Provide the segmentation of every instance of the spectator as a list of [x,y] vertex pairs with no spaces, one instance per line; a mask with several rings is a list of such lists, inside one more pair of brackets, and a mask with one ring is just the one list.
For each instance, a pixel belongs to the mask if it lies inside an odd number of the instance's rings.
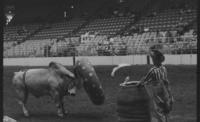
[[152,14],[153,18],[154,17],[158,14],[157,13],[155,10]]
[[98,36],[99,32],[97,31],[94,32],[95,37]]
[[68,18],[67,17],[67,13],[68,12],[64,11],[64,19]]
[[114,43],[114,39],[112,38],[109,39],[111,45],[112,44]]
[[119,12],[118,16],[121,17],[125,16],[124,15],[124,13],[123,12]]
[[149,13],[148,17],[154,17],[158,14],[156,13],[158,12],[154,11],[150,13]]
[[50,55],[51,46],[49,45],[45,45],[44,48],[44,55],[45,57],[49,57]]
[[113,12],[113,14],[115,17],[119,15],[117,14],[119,13],[118,9],[115,9]]
[[134,33],[137,29],[136,26],[132,25],[134,26],[131,26],[130,31]]
[[18,28],[17,33],[19,36],[22,34],[22,31],[19,29]]
[[155,40],[159,43],[163,42],[162,41],[163,35],[161,34],[162,33],[157,30],[156,33],[156,39],[158,40]]
[[131,11],[130,14],[129,18],[130,17],[133,18],[137,18],[136,17],[135,13]]
[[23,32],[27,33],[28,31],[26,28],[26,26],[23,26],[22,29]]
[[181,26],[177,28],[177,33],[179,36],[184,34],[184,27]]
[[166,39],[167,44],[168,43],[172,42],[173,38],[172,40],[172,35],[170,31],[167,31],[165,35]]
[[132,16],[131,15],[131,12],[127,12],[126,15],[128,17]]
[[180,9],[180,13],[181,15],[185,13],[183,9]]
[[145,27],[141,26],[139,28],[139,34],[142,34],[144,30],[144,28]]
[[156,37],[160,36],[159,35],[159,30],[156,30]]
[[187,13],[191,13],[192,11],[189,7],[186,11]]
[[197,31],[195,29],[192,34],[194,36],[198,35],[197,34]]
[[89,15],[88,12],[83,12],[82,14],[82,18],[83,16],[84,18],[88,16]]
[[147,28],[146,26],[144,29],[144,32],[148,32],[149,30],[148,26]]
[[179,19],[179,23],[183,22],[183,18],[182,15]]

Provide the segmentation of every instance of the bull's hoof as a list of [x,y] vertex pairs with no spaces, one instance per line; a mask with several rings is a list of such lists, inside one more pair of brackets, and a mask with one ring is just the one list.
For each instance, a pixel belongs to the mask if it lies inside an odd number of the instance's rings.
[[62,113],[58,113],[57,115],[62,118],[64,117],[64,114]]
[[65,114],[63,115],[66,115],[70,112],[67,111],[62,112]]
[[77,95],[75,93],[71,93],[67,92],[68,93],[64,93],[66,94],[64,95],[75,96]]
[[24,116],[27,117],[29,117],[30,116],[28,112],[24,112]]
[[63,111],[65,110],[61,111],[63,110],[58,110],[58,111],[57,115],[62,118],[67,114],[68,114],[68,111]]
[[76,96],[76,94],[72,93],[71,92],[70,96]]

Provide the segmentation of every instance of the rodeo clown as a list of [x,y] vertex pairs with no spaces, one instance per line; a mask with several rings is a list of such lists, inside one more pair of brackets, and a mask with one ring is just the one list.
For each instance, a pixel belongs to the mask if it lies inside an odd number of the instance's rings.
[[150,101],[151,114],[152,118],[151,121],[153,122],[156,120],[152,120],[153,118],[158,120],[156,121],[158,122],[168,122],[168,115],[169,113],[172,109],[173,98],[171,94],[171,91],[169,86],[169,82],[167,76],[167,71],[165,67],[165,66],[162,65],[162,63],[165,59],[164,55],[153,47],[151,47],[150,50],[150,57],[152,58],[153,64],[154,65],[149,71],[145,77],[136,85],[139,87],[144,86],[151,100]]

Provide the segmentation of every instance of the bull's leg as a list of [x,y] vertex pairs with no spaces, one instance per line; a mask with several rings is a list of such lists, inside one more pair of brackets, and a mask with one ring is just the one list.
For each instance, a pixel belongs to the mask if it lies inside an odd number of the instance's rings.
[[27,91],[23,89],[16,89],[16,91],[18,95],[17,101],[18,103],[22,108],[24,115],[24,116],[28,117],[29,116],[29,112],[28,111],[25,104],[26,104],[28,96],[28,91]]
[[64,117],[65,111],[63,105],[63,98],[58,91],[54,90],[52,92],[52,97],[54,98],[57,109],[57,115],[60,117]]
[[63,95],[60,99],[61,105],[61,107],[63,114],[68,114],[68,110],[67,112],[64,108]]

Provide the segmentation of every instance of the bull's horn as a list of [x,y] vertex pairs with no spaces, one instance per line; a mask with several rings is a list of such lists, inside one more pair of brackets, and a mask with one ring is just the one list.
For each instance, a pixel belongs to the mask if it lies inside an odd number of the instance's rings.
[[121,68],[128,66],[131,66],[131,64],[119,64],[118,66],[114,67],[111,73],[111,76],[114,77],[116,71],[120,69]]

